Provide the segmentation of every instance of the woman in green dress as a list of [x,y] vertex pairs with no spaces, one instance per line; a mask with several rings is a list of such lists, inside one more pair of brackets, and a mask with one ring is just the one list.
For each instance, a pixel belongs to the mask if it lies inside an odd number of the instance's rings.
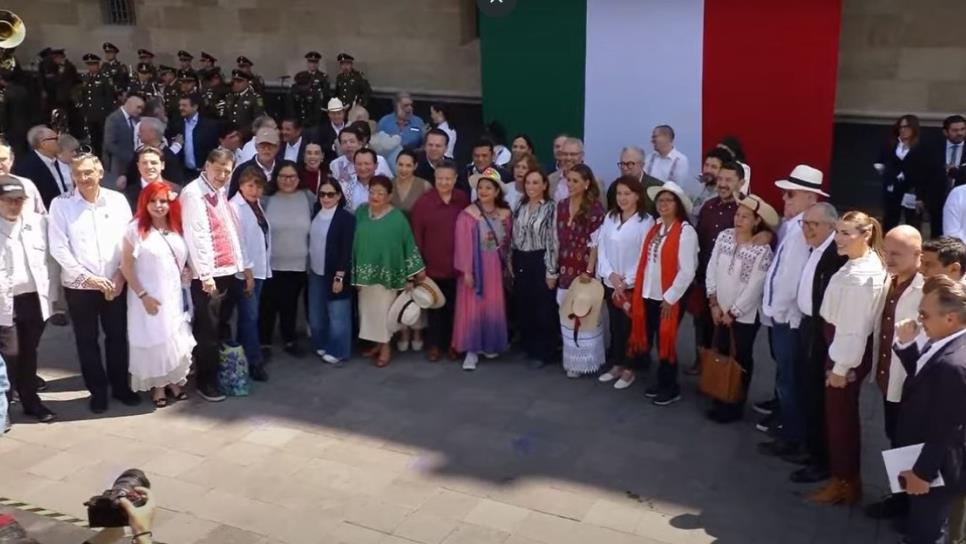
[[390,340],[391,336],[388,320],[389,309],[400,290],[411,288],[415,281],[422,281],[425,276],[425,266],[416,244],[408,221],[402,212],[391,205],[392,183],[388,177],[377,175],[370,180],[368,203],[359,207],[356,212],[356,229],[353,247],[353,284],[359,288],[360,338],[375,343],[373,347],[363,354],[369,357],[377,357],[376,366],[384,367],[389,364],[391,356]]

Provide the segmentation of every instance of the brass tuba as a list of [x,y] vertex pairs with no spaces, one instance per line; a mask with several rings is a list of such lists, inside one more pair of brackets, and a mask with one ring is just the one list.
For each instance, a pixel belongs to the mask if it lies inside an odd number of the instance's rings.
[[16,66],[16,60],[14,56],[14,49],[22,43],[26,36],[26,27],[22,19],[10,10],[0,10],[0,69],[5,70],[13,70]]

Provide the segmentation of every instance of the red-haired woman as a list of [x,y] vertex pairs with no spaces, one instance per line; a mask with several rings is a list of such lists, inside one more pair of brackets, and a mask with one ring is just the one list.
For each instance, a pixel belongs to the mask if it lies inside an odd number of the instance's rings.
[[130,358],[129,371],[132,391],[151,390],[155,407],[166,407],[168,391],[177,400],[188,398],[182,387],[186,380],[195,343],[189,322],[190,307],[185,280],[191,278],[186,271],[187,249],[182,235],[181,206],[170,186],[163,182],[153,182],[143,188],[139,197],[135,216],[123,241],[121,270],[129,285],[127,305]]

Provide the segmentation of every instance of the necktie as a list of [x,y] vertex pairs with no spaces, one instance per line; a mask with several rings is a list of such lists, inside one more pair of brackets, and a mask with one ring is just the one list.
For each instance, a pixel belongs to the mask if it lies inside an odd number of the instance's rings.
[[774,296],[775,281],[775,277],[778,273],[784,248],[784,243],[779,248],[775,263],[774,271],[769,279],[769,297],[768,302],[769,306],[772,304]]
[[958,157],[959,146],[962,144],[952,144],[950,148],[949,156],[947,165],[952,166],[958,166],[959,162]]
[[132,132],[135,128],[135,120],[133,117],[129,117],[128,119],[129,125],[132,130]]
[[61,192],[66,194],[67,190],[67,186],[65,180],[61,171],[58,165],[58,161],[56,159],[52,161],[52,165],[53,169],[56,173],[60,181]]

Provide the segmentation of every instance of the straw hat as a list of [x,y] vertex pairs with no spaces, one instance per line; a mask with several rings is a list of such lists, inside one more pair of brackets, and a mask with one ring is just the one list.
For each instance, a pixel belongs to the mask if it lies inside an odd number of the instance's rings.
[[418,323],[421,314],[421,310],[412,297],[410,292],[405,290],[399,294],[388,310],[387,327],[390,333],[394,333],[400,330],[404,327],[411,327]]
[[446,302],[445,296],[436,282],[427,276],[423,281],[418,283],[411,291],[411,296],[417,306],[425,310],[442,308]]
[[674,182],[669,181],[660,186],[652,186],[647,188],[647,195],[650,200],[656,202],[659,193],[667,191],[676,195],[681,201],[684,207],[686,214],[690,215],[692,211],[693,205],[692,201],[684,191],[683,188]]
[[499,172],[494,167],[488,167],[481,173],[477,173],[469,176],[468,183],[473,190],[476,190],[479,180],[483,178],[489,178],[502,183],[502,180]]
[[826,198],[830,196],[822,190],[823,175],[821,171],[808,165],[797,165],[786,179],[776,181],[775,184],[778,188],[785,190],[803,191],[814,192]]
[[561,323],[576,332],[581,329],[596,329],[600,323],[600,317],[604,296],[604,288],[601,282],[595,279],[587,283],[583,283],[578,279],[573,281],[567,291],[563,302],[560,307],[559,312]]
[[778,226],[780,222],[780,218],[776,210],[759,196],[752,194],[747,195],[738,195],[738,204],[748,208],[761,218],[770,229],[775,230]]

